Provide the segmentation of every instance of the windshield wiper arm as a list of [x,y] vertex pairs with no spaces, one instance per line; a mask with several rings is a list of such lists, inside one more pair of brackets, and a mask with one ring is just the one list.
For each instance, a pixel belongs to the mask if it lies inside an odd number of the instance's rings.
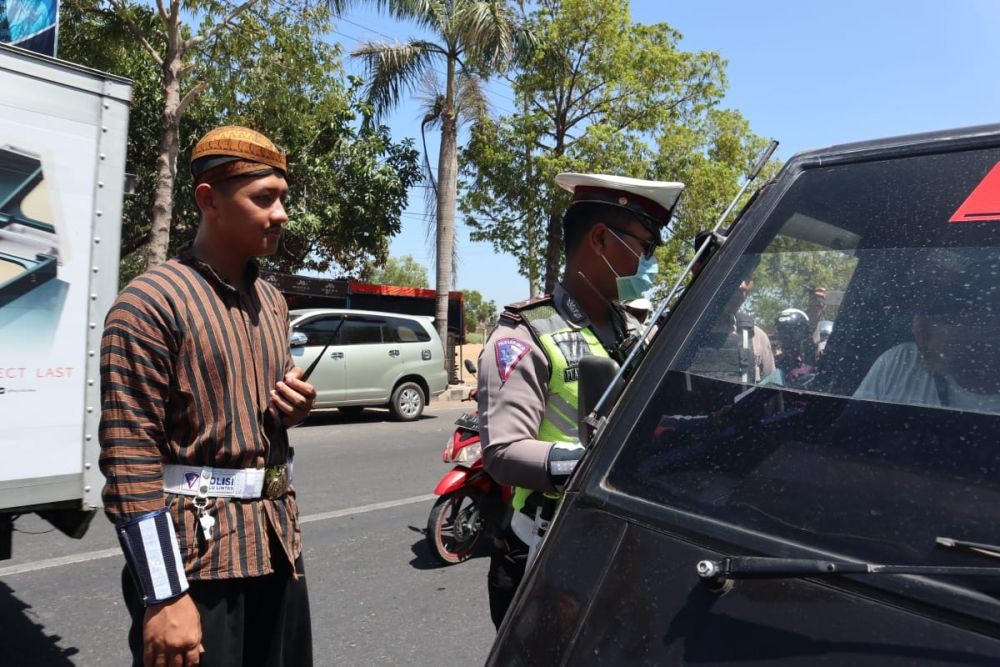
[[697,565],[697,572],[702,579],[711,580],[786,578],[839,575],[848,574],[852,575],[905,574],[931,576],[1000,576],[1000,567],[975,567],[908,565],[888,565],[827,560],[762,557],[726,557],[719,560],[702,560]]
[[1000,559],[1000,546],[961,540],[945,537],[937,537],[935,540],[936,544],[943,547],[970,551],[978,555]]

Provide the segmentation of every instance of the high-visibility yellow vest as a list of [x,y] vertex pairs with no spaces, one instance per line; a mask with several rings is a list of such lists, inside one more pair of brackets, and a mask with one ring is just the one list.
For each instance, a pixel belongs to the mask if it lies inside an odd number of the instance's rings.
[[[578,410],[578,365],[580,358],[586,355],[609,357],[608,353],[590,328],[573,326],[560,315],[553,305],[551,299],[537,301],[516,311],[522,321],[529,326],[549,361],[550,373],[544,416],[537,436],[539,440],[553,442],[574,442],[578,440],[577,414]],[[545,494],[539,491],[515,486],[512,503],[514,511],[522,513],[534,521],[537,507],[544,505],[547,499],[558,499],[562,494]]]

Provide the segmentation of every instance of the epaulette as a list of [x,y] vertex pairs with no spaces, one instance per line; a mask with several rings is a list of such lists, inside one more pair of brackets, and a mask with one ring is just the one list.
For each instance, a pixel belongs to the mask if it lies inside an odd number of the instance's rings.
[[516,322],[523,322],[522,311],[552,302],[552,297],[549,293],[509,304],[505,306],[500,316],[502,318],[506,317],[507,319]]

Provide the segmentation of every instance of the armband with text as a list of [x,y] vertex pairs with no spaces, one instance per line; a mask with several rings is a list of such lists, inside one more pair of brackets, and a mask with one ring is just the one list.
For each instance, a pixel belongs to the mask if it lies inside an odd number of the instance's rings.
[[184,571],[172,518],[167,507],[138,517],[118,525],[116,529],[126,560],[128,568],[139,590],[143,603],[147,606],[161,603],[180,596],[188,590],[188,583]]

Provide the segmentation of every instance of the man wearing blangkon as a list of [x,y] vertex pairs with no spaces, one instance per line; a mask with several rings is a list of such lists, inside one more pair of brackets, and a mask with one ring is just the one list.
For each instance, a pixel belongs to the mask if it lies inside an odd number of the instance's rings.
[[292,362],[288,347],[288,311],[281,294],[259,277],[254,257],[275,253],[286,221],[286,156],[266,136],[244,127],[222,127],[207,133],[194,148],[191,166],[201,218],[195,240],[180,249],[178,257],[136,278],[125,288],[107,316],[101,351],[101,468],[107,479],[103,494],[107,515],[115,522],[127,563],[122,579],[124,598],[133,620],[129,640],[135,665],[311,665],[311,633],[295,492],[289,485],[292,459],[285,428],[306,418],[316,394]]
[[573,200],[562,219],[566,267],[563,279],[552,295],[507,306],[480,357],[478,403],[486,469],[500,483],[516,486],[509,525],[494,543],[488,582],[492,620],[498,628],[522,578],[531,553],[552,516],[560,494],[584,451],[577,434],[577,366],[582,355],[609,356],[623,362],[637,325],[620,304],[638,298],[651,287],[656,268],[654,254],[683,186],[679,183],[649,181],[613,176],[564,173],[556,177],[557,184],[573,193]]

